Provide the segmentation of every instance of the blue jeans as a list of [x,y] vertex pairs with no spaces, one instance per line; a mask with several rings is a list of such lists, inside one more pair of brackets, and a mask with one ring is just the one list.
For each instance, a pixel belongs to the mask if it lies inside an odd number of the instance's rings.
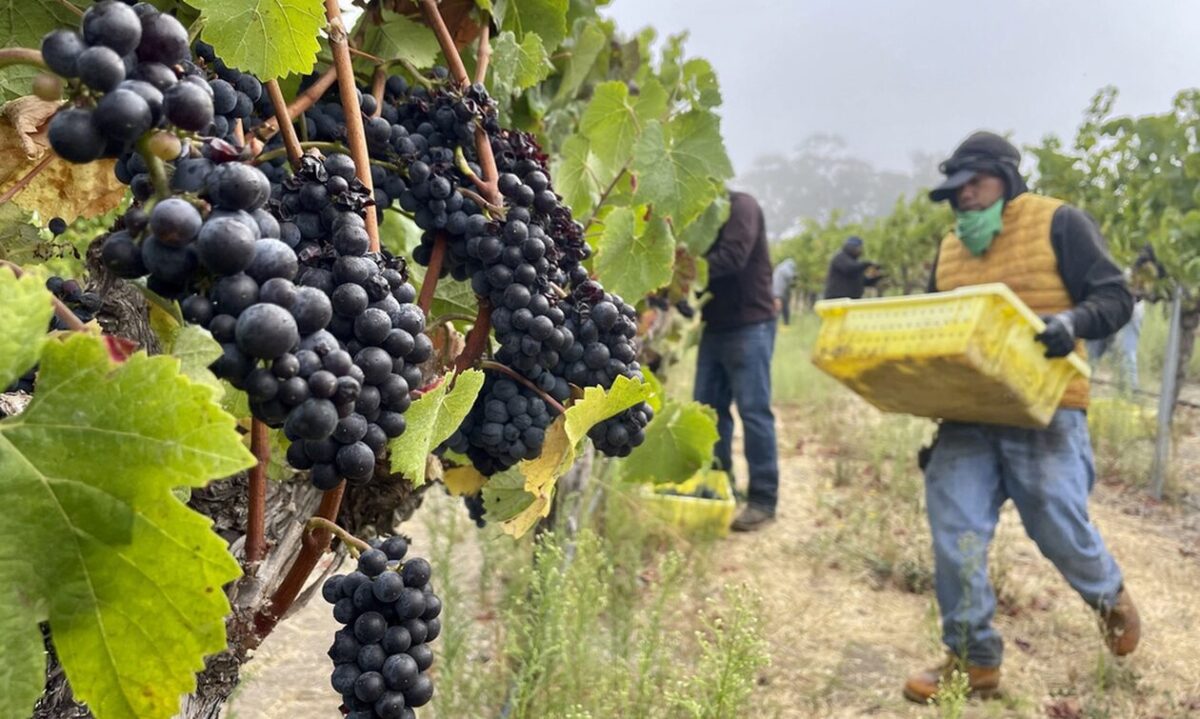
[[714,408],[717,414],[719,438],[715,448],[715,456],[721,467],[732,474],[732,450],[733,420],[730,408],[734,401],[745,431],[745,453],[749,468],[748,503],[773,514],[776,508],[778,489],[778,466],[774,418],[771,406],[770,371],[776,328],[775,319],[738,328],[715,330],[704,328],[699,350],[693,398]]
[[1014,501],[1027,533],[1078,594],[1093,608],[1111,606],[1122,585],[1122,573],[1088,517],[1088,498],[1094,482],[1092,451],[1084,411],[1059,409],[1048,428],[1039,430],[975,424],[943,422],[926,471],[927,510],[933,539],[936,593],[942,616],[943,642],[955,653],[977,666],[998,666],[1002,658],[1002,640],[991,624],[997,602],[987,572],[987,553],[1005,500]]

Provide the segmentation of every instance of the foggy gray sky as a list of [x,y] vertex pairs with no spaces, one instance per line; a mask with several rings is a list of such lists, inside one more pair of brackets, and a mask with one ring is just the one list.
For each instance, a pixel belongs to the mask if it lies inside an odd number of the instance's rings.
[[627,34],[651,24],[663,35],[688,30],[687,54],[707,57],[717,70],[724,98],[722,130],[736,169],[744,172],[759,154],[789,150],[812,132],[832,132],[846,137],[850,152],[883,167],[909,171],[911,151],[925,150],[944,158],[958,141],[977,127],[1012,133],[1017,143],[1034,143],[1050,131],[1071,138],[1089,99],[1101,87],[1111,83],[1120,89],[1117,112],[1137,114],[1166,111],[1176,90],[1200,84],[1200,3],[1195,0],[871,0],[615,0],[605,11]]

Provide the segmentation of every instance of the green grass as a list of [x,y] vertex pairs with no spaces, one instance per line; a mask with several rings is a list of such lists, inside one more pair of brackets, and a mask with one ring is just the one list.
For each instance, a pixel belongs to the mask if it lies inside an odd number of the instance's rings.
[[[579,530],[569,535],[563,528],[515,543],[492,526],[483,531],[483,567],[477,580],[454,573],[455,549],[466,531],[475,531],[450,502],[429,508],[438,542],[432,554],[446,608],[435,708],[437,717],[583,718],[619,716],[634,719],[722,719],[743,716],[759,669],[768,662],[755,593],[746,587],[713,585],[709,570],[710,545],[679,543],[661,533],[639,513],[631,490],[596,480],[582,498],[585,508],[595,496],[597,510],[584,514]],[[710,597],[710,602],[698,606],[693,597]],[[472,606],[469,597],[482,597],[481,606]]]

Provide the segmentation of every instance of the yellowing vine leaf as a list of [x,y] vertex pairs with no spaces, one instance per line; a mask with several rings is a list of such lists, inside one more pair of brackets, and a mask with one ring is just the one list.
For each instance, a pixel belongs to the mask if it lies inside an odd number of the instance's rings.
[[[80,165],[53,158],[34,179],[12,199],[15,204],[25,210],[39,212],[43,218],[61,217],[69,223],[81,216],[90,218],[103,214],[116,207],[124,197],[127,190],[116,178],[113,172],[114,160],[103,160]],[[6,160],[0,163],[0,193],[9,189],[30,172],[50,151],[46,134],[49,119],[58,105],[32,97],[22,97],[6,103],[0,113],[0,156]]]
[[[210,390],[180,375],[178,359],[137,353],[120,366],[112,364],[101,337],[72,334],[64,340],[49,340],[42,349],[36,395],[24,413],[0,422],[0,494],[10,506],[0,517],[0,631],[7,640],[0,650],[0,717],[28,717],[44,683],[44,656],[38,622],[48,622],[57,652],[76,696],[87,704],[98,719],[167,719],[178,710],[180,696],[192,690],[205,656],[226,646],[224,618],[230,607],[221,586],[237,577],[240,570],[207,518],[189,509],[172,494],[172,487],[195,487],[253,465],[253,456],[242,446],[232,418],[215,403]],[[9,322],[0,324],[0,346],[11,343],[16,334]],[[25,369],[9,362],[4,375]]]

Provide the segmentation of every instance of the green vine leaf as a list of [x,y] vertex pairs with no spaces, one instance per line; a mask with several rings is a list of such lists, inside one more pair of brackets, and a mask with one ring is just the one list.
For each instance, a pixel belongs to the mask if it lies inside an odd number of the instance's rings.
[[440,49],[436,38],[429,28],[401,14],[384,9],[382,13],[382,25],[367,24],[362,49],[387,60],[396,59],[406,60],[420,68],[430,67],[436,62]]
[[326,23],[323,3],[319,0],[187,0],[190,4],[201,12],[203,40],[211,44],[227,65],[256,75],[265,81],[282,77],[290,73],[305,74],[311,71],[320,48],[319,36]]
[[609,39],[607,34],[597,21],[592,20],[588,22],[578,34],[570,55],[562,72],[562,77],[554,101],[559,102],[574,97],[594,66],[601,53],[608,45]]
[[561,44],[567,34],[567,26],[566,19],[569,0],[495,0],[493,14],[501,26],[501,31],[512,31],[522,42],[528,33],[536,33],[542,40],[547,50],[553,51]]
[[656,211],[671,217],[678,223],[688,223],[712,202],[718,191],[716,183],[731,177],[733,173],[720,133],[718,118],[713,113],[697,110],[676,117],[666,123],[651,120],[636,144],[634,165],[639,181],[635,198],[640,202],[654,205]]
[[622,462],[624,479],[637,482],[652,481],[658,483],[683,481],[711,464],[718,436],[715,411],[711,407],[694,401],[679,402],[666,397],[662,408],[646,429],[646,440]]
[[435,448],[452,435],[469,412],[483,385],[484,375],[483,371],[471,369],[444,379],[441,383],[414,401],[405,414],[407,425],[405,432],[390,443],[392,472],[402,474],[415,488],[424,484],[427,457]]
[[665,91],[657,81],[650,79],[637,97],[631,97],[626,83],[619,81],[604,82],[596,86],[594,93],[579,123],[579,130],[591,143],[591,151],[597,158],[601,158],[605,170],[600,179],[601,184],[608,184],[617,173],[633,159],[634,146],[647,124],[665,113],[668,99]]
[[98,719],[166,719],[178,710],[180,696],[192,690],[205,656],[226,647],[224,618],[230,608],[221,586],[239,576],[238,566],[207,518],[187,508],[172,493],[172,487],[198,487],[253,465],[253,457],[242,445],[232,417],[221,411],[210,391],[180,375],[178,359],[137,353],[121,365],[113,365],[100,337],[76,334],[43,346],[37,392],[24,413],[0,422],[0,493],[15,509],[0,515],[0,627],[6,639],[0,655],[0,717],[28,716],[44,684],[44,656],[38,622],[49,621],[56,649],[77,697],[88,704]]
[[540,37],[535,33],[528,33],[519,44],[514,33],[506,31],[498,36],[493,45],[493,62],[491,70],[491,87],[493,96],[504,97],[520,92],[541,82],[555,69]]
[[576,218],[583,218],[590,214],[601,194],[602,190],[599,178],[602,169],[599,161],[591,151],[589,141],[580,135],[573,135],[565,141],[560,152],[554,162],[553,174],[556,190],[562,195],[564,203],[571,208]]
[[708,206],[703,213],[687,224],[679,235],[680,242],[693,257],[699,258],[704,256],[715,241],[721,228],[727,220],[730,212],[730,203],[728,198],[722,194],[716,197]]
[[36,364],[46,337],[47,328],[53,314],[51,295],[40,278],[32,274],[27,274],[18,279],[8,268],[0,267],[0,307],[4,308],[5,318],[0,324],[0,387],[6,387]]
[[617,207],[605,219],[594,267],[596,274],[607,290],[624,298],[634,301],[667,284],[672,276],[675,257],[675,241],[671,228],[661,216],[653,215],[648,222],[641,219],[645,212],[644,208]]

